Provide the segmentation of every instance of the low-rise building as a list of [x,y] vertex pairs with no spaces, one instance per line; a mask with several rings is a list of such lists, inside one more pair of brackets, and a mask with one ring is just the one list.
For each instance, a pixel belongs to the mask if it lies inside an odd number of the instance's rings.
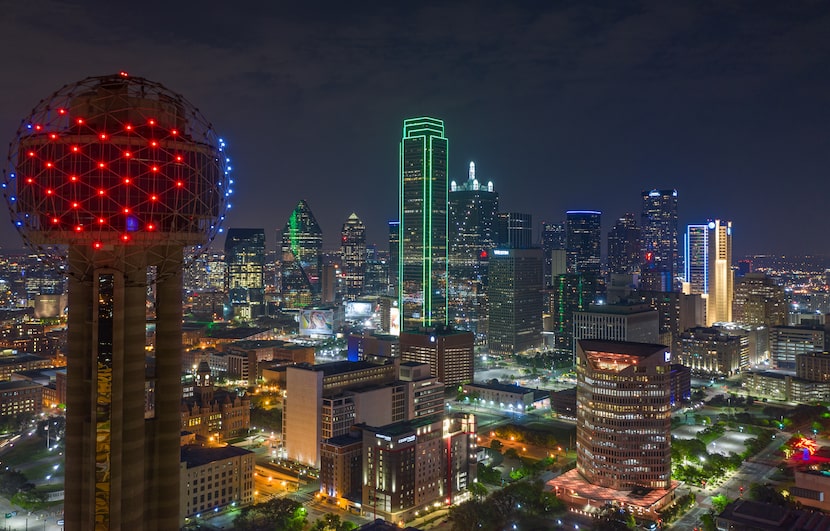
[[17,381],[6,381],[0,382],[0,416],[15,415],[22,413],[27,413],[38,414],[42,412],[43,406],[43,385],[30,381]]
[[679,338],[680,352],[673,356],[675,362],[690,368],[694,372],[709,375],[717,375],[730,376],[748,368],[749,364],[749,342],[746,336],[731,335],[711,327],[694,327],[682,333]]
[[255,453],[235,446],[209,447],[194,445],[186,445],[181,448],[180,481],[180,499],[181,523],[183,527],[189,518],[199,514],[233,505],[246,505],[253,502]]

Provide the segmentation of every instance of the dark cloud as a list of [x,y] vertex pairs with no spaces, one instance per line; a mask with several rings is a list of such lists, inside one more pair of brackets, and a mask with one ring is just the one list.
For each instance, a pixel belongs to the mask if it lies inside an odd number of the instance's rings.
[[[28,109],[65,83],[123,69],[158,81],[187,95],[229,140],[239,184],[229,225],[266,227],[270,244],[299,198],[307,198],[332,246],[346,216],[354,210],[367,223],[370,238],[385,246],[385,221],[397,213],[397,150],[402,118],[425,113],[443,118],[450,138],[451,178],[463,179],[468,161],[475,158],[480,175],[494,181],[505,209],[532,212],[537,221],[560,219],[567,208],[596,208],[605,211],[607,228],[622,211],[637,211],[641,188],[678,187],[683,224],[714,216],[734,219],[738,251],[817,252],[825,249],[813,230],[793,237],[778,216],[787,211],[809,212],[810,226],[826,226],[830,217],[822,202],[830,190],[826,177],[828,108],[825,97],[830,87],[830,6],[822,2],[608,2],[468,3],[288,4],[265,2],[32,2],[6,3],[0,25],[7,47],[0,111],[0,129],[10,138]],[[7,247],[18,244],[8,225],[1,228],[0,239]]]

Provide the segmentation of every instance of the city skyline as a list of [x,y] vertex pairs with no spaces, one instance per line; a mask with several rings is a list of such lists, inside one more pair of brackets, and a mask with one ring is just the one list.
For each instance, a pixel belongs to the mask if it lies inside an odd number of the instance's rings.
[[[401,119],[424,114],[443,119],[454,147],[449,154],[448,180],[463,181],[470,160],[476,161],[480,180],[495,182],[504,211],[528,212],[538,221],[560,222],[568,209],[598,209],[609,221],[638,209],[640,190],[671,188],[679,190],[679,227],[713,218],[730,219],[736,223],[735,257],[750,253],[816,253],[824,250],[808,230],[792,236],[774,213],[798,208],[808,226],[824,226],[830,219],[821,202],[830,189],[823,177],[827,107],[822,102],[830,83],[826,67],[830,47],[822,31],[830,21],[830,8],[824,5],[680,6],[646,2],[634,8],[614,6],[491,6],[487,10],[448,5],[388,6],[375,10],[334,7],[323,11],[293,5],[290,9],[223,10],[221,22],[206,9],[185,12],[186,6],[167,5],[161,18],[153,8],[121,8],[102,3],[96,8],[58,2],[8,6],[0,26],[10,42],[27,42],[31,53],[9,55],[0,125],[12,132],[39,95],[69,79],[120,71],[164,81],[169,87],[190,95],[228,141],[241,187],[226,227],[265,227],[269,250],[277,244],[272,238],[297,201],[305,198],[318,216],[327,248],[335,248],[341,225],[353,211],[366,223],[368,243],[385,244],[385,222],[396,217],[397,160],[395,154]],[[7,249],[23,247],[11,226],[2,225],[0,244]]]

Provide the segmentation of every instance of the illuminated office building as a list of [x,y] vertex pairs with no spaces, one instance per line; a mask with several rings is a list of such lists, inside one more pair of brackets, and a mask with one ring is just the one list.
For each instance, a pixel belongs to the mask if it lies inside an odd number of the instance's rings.
[[402,362],[412,362],[429,364],[432,376],[448,386],[459,385],[473,381],[474,369],[474,338],[471,332],[454,330],[442,327],[433,329],[423,329],[418,331],[400,332],[400,358]]
[[449,219],[448,246],[448,290],[447,303],[449,314],[449,321],[459,328],[469,330],[476,334],[482,332],[481,321],[486,318],[487,307],[486,294],[489,254],[495,244],[498,210],[498,194],[494,189],[493,182],[483,183],[476,178],[475,162],[470,162],[467,180],[459,184],[451,182],[448,197]]
[[319,300],[322,270],[322,247],[323,233],[306,200],[300,200],[290,216],[280,235],[281,247],[281,290],[284,308],[296,308],[310,306]]
[[778,285],[772,278],[763,273],[747,273],[736,282],[733,303],[733,321],[748,325],[781,326],[786,325],[788,308],[786,294],[783,287]]
[[552,252],[556,250],[564,250],[566,245],[566,240],[565,223],[551,223],[543,221],[541,227],[541,235],[540,240],[544,258],[544,285],[549,287],[552,283],[552,278],[557,274],[565,273],[564,271],[553,273],[553,263]]
[[229,304],[235,318],[249,319],[259,317],[264,314],[264,276],[265,234],[264,229],[252,229],[230,228],[227,233],[225,243],[226,285],[225,289],[228,294]]
[[490,260],[490,275],[488,289],[489,315],[488,342],[490,353],[508,356],[541,346],[543,300],[541,289],[543,261],[540,248],[516,249],[497,248],[493,250]]
[[698,294],[703,295],[708,293],[708,282],[709,272],[708,253],[709,249],[708,238],[708,225],[688,225],[685,238],[685,259],[684,292],[691,294]]
[[592,280],[587,279],[581,274],[563,274],[554,277],[551,296],[549,298],[549,307],[547,312],[552,318],[555,346],[561,352],[573,353],[574,313],[587,309],[593,300],[594,284]]
[[733,291],[732,250],[732,221],[713,220],[708,223],[708,298],[706,308],[706,322],[708,327],[717,322],[732,322]]
[[344,298],[348,300],[356,300],[363,292],[364,282],[366,271],[366,260],[367,256],[366,247],[365,226],[356,214],[352,213],[344,224],[341,233],[341,246],[340,250],[342,267],[342,275],[344,282]]
[[404,119],[403,136],[400,144],[399,263],[399,303],[403,331],[447,323],[446,298],[447,263],[447,191],[448,141],[444,134],[443,120],[427,117]]
[[636,488],[667,489],[671,486],[671,410],[670,353],[668,347],[655,344],[597,340],[579,340],[577,344],[577,469],[580,475],[591,484],[621,491],[629,491]]
[[566,211],[566,239],[567,265],[569,273],[580,273],[595,279],[600,279],[601,253],[601,211]]
[[641,225],[642,243],[641,256],[646,264],[668,272],[672,280],[682,272],[678,241],[678,197],[677,190],[656,190],[642,191],[642,204]]
[[388,284],[393,294],[399,294],[399,281],[398,277],[399,273],[400,255],[400,222],[396,220],[392,220],[388,222],[388,236],[389,240],[388,257]]
[[636,222],[634,214],[626,213],[614,224],[608,235],[608,274],[634,274],[640,271],[640,246],[641,232]]

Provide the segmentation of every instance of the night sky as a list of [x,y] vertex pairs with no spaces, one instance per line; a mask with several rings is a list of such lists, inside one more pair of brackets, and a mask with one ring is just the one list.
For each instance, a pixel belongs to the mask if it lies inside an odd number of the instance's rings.
[[[493,180],[504,211],[531,212],[537,234],[539,221],[562,221],[566,209],[601,209],[604,234],[624,211],[639,213],[641,189],[678,188],[681,227],[715,217],[734,221],[735,257],[750,253],[828,253],[830,184],[830,2],[586,2],[491,2],[342,2],[337,4],[289,2],[85,2],[60,1],[1,2],[0,35],[6,52],[0,80],[0,140],[10,142],[20,122],[38,102],[66,83],[122,70],[163,83],[195,104],[228,142],[237,184],[227,227],[264,227],[269,249],[298,199],[306,199],[323,229],[327,248],[336,247],[342,224],[353,210],[367,223],[368,240],[386,249],[386,221],[397,217],[398,151],[403,118],[424,115],[443,118],[449,140],[450,179],[465,180],[469,160],[475,160],[480,181]],[[22,247],[10,223],[0,225],[0,246]]]

